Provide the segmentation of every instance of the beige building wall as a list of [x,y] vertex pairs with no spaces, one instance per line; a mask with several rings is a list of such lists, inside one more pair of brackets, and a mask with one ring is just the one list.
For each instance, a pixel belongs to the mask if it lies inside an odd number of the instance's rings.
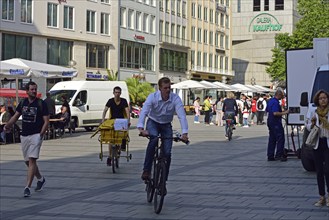
[[297,0],[288,0],[284,1],[284,10],[275,10],[275,1],[269,1],[269,10],[265,10],[264,0],[261,0],[260,11],[254,11],[252,0],[240,0],[238,1],[232,1],[232,33],[233,55],[233,68],[235,72],[234,83],[253,84],[253,83],[264,86],[271,86],[273,82],[265,70],[271,60],[272,56],[271,50],[275,47],[275,35],[281,33],[289,33],[291,34],[299,18],[296,10],[297,4]]
[[[220,81],[226,82],[234,77],[234,71],[232,71],[232,66],[231,59],[232,61],[231,44],[231,12],[230,1],[217,0],[215,1],[192,0],[188,1],[189,15],[189,38],[191,47],[189,63],[190,63],[190,70],[191,78],[197,80]],[[200,37],[200,31],[201,33],[201,40]],[[223,36],[221,40],[221,35]]]

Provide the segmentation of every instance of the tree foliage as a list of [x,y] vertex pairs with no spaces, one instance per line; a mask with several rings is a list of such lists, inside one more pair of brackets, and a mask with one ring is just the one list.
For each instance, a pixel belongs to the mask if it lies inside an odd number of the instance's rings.
[[296,25],[296,28],[290,36],[288,33],[278,34],[275,39],[276,47],[272,51],[272,60],[269,64],[269,67],[265,70],[271,77],[275,81],[285,81],[285,72],[286,68],[285,57],[285,50],[289,49],[306,48],[313,48],[313,38],[320,38],[329,37],[329,1],[323,0],[298,0],[298,12],[301,16],[301,18]]
[[111,70],[107,69],[108,79],[110,81],[117,81],[118,79],[118,71],[114,72],[111,68]]
[[135,77],[126,79],[126,81],[129,93],[131,103],[140,104],[144,102],[149,94],[155,91],[155,90],[150,83],[146,82],[141,82],[139,78],[133,78]]

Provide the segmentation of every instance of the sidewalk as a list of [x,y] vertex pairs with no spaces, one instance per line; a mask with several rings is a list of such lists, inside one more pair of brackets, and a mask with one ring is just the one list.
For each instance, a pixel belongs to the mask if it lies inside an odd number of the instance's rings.
[[[147,138],[138,137],[137,129],[130,130],[130,152],[133,158],[128,162],[124,159],[120,159],[120,168],[117,173],[113,174],[111,168],[105,165],[105,160],[100,161],[98,156],[100,149],[100,145],[96,137],[90,139],[92,132],[79,131],[71,136],[68,134],[62,139],[44,141],[39,162],[41,172],[46,178],[47,184],[42,192],[32,192],[32,196],[28,198],[22,197],[26,179],[26,169],[23,163],[19,144],[0,145],[0,219],[66,220],[91,219],[131,219],[135,220],[152,219],[181,219],[192,220],[261,219],[267,220],[272,219],[329,220],[329,207],[318,208],[312,205],[318,198],[315,174],[304,171],[300,161],[296,158],[288,158],[288,162],[267,162],[266,152],[268,133],[266,125],[253,126],[249,128],[237,128],[230,143],[224,138],[224,127],[208,126],[201,124],[193,124],[193,116],[188,116],[190,129],[189,135],[192,142],[188,147],[181,143],[174,143],[171,169],[167,188],[168,192],[161,215],[153,213],[153,204],[147,203],[144,183],[140,180]],[[180,128],[176,118],[173,128]],[[131,125],[136,125],[135,118]]]

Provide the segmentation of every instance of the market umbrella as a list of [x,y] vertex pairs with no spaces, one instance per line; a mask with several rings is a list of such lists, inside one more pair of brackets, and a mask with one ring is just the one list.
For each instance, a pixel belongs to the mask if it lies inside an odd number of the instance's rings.
[[171,85],[171,88],[176,89],[193,89],[191,88],[198,89],[202,89],[206,88],[205,86],[198,82],[193,80],[187,80]]

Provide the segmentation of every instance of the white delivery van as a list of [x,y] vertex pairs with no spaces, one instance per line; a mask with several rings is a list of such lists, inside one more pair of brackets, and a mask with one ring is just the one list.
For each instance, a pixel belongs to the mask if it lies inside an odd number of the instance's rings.
[[98,127],[101,122],[104,108],[108,100],[113,97],[113,87],[119,86],[122,90],[121,97],[127,99],[127,102],[130,103],[129,95],[127,86],[124,81],[66,81],[57,83],[52,87],[50,91],[51,97],[55,100],[56,106],[56,113],[59,113],[62,104],[62,100],[61,98],[63,95],[67,97],[71,110],[71,119],[74,123],[75,127],[84,127],[87,131],[91,131],[94,127]]

